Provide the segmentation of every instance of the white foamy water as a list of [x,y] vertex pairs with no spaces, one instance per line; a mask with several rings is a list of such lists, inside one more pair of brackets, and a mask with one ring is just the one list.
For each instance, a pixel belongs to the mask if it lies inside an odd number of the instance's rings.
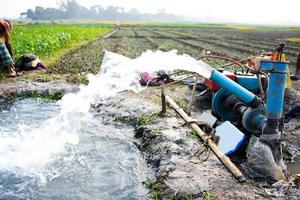
[[[153,52],[149,50],[140,56],[134,59],[131,59],[116,53],[106,51],[103,60],[100,73],[96,75],[88,75],[89,84],[81,88],[80,92],[76,94],[69,94],[65,95],[60,103],[62,106],[63,112],[68,112],[73,111],[86,113],[89,109],[91,104],[95,104],[102,100],[115,95],[120,91],[129,90],[136,92],[142,91],[145,87],[140,86],[139,81],[141,72],[147,72],[152,73],[161,70],[171,70],[179,69],[198,73],[203,76],[209,78],[211,75],[213,69],[202,61],[199,61],[188,55],[178,55],[176,50],[168,52],[157,51]],[[72,104],[68,103],[73,100]]]
[[60,113],[56,116],[41,123],[39,127],[22,126],[21,124],[15,125],[18,127],[16,131],[0,130],[0,171],[20,171],[25,174],[39,174],[43,172],[43,167],[54,159],[56,155],[64,151],[67,145],[76,145],[80,139],[78,133],[91,118],[90,105],[99,103],[113,97],[119,92],[126,90],[130,90],[138,92],[146,88],[140,86],[139,81],[139,76],[140,72],[146,71],[150,73],[160,70],[172,70],[179,69],[196,72],[205,77],[210,77],[212,70],[208,65],[201,61],[198,61],[187,55],[177,55],[176,51],[167,52],[155,51],[157,52],[147,51],[134,60],[111,52],[106,52],[102,64],[100,73],[96,75],[88,75],[89,84],[81,87],[79,92],[67,94],[58,103],[60,106]]

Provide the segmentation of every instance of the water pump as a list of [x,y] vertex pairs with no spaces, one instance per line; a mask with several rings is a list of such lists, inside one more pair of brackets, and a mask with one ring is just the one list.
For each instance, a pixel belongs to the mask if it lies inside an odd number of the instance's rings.
[[[258,82],[256,76],[242,75],[236,75],[232,77],[212,68],[209,78],[208,76],[206,82],[209,87],[212,83],[220,87],[213,95],[212,104],[212,108],[216,116],[223,120],[227,120],[236,123],[241,124],[244,129],[249,133],[259,138],[259,142],[262,142],[270,148],[274,160],[278,166],[279,169],[284,170],[281,149],[281,133],[283,129],[282,116],[285,84],[286,80],[286,75],[288,68],[288,62],[279,60],[265,59],[259,59],[256,64],[260,71],[269,74],[268,79],[268,85],[266,91],[266,102],[264,103],[261,98],[256,95],[251,91],[259,88]],[[282,50],[276,55],[282,57]],[[281,179],[282,174],[274,179]]]
[[[218,90],[213,96],[212,107],[217,116],[225,120],[234,121],[242,118],[242,123],[245,129],[257,136],[261,135],[261,136],[269,138],[280,139],[280,121],[282,118],[283,102],[285,82],[288,65],[288,62],[268,60],[260,60],[260,70],[269,73],[268,84],[266,92],[266,104],[263,103],[261,99],[245,88],[255,88],[254,82],[257,82],[256,77],[251,79],[247,76],[243,77],[239,75],[236,79],[236,82],[228,78],[223,74],[214,69],[212,74],[210,80],[221,87],[222,89]],[[246,84],[244,84],[246,78],[248,79]]]

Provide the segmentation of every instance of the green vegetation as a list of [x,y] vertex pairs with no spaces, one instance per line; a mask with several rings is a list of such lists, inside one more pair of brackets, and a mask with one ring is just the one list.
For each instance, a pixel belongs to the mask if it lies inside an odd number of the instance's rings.
[[175,103],[181,108],[184,108],[186,103],[185,102],[184,100],[178,99],[174,101],[176,102]]
[[160,199],[161,195],[163,195],[163,191],[159,189],[157,185],[158,183],[156,179],[146,179],[148,180],[144,182],[144,183],[149,190],[149,198],[156,200]]
[[34,54],[42,58],[47,58],[54,55],[59,51],[63,49],[66,49],[84,42],[86,42],[98,36],[106,35],[112,28],[104,27],[100,28],[95,26],[86,27],[80,26],[47,26],[43,25],[41,26],[16,26],[12,31],[11,35],[14,53],[16,58],[17,58],[21,55],[28,53]]
[[49,94],[51,93],[39,93],[36,91],[31,91],[29,92],[25,92],[14,94],[10,94],[7,98],[6,96],[6,100],[10,101],[16,99],[20,99],[35,98],[44,100],[46,102],[58,101],[59,100],[63,97],[64,94],[61,92],[56,92]]
[[300,27],[289,27],[290,30],[300,30]]
[[193,129],[190,133],[189,132],[187,136],[192,139],[196,140],[200,140],[198,139],[200,138],[198,133],[194,130]]
[[[6,74],[6,68],[0,68],[0,80],[5,82],[7,81],[32,80],[40,82],[46,82],[58,79],[63,79],[73,83],[87,83],[86,74],[89,73],[95,73],[99,71],[101,58],[102,59],[103,52],[102,46],[93,41],[93,48],[88,47],[89,42],[112,31],[113,27],[111,23],[104,24],[100,24],[100,22],[93,22],[92,24],[75,22],[58,22],[42,21],[36,22],[14,22],[14,27],[11,33],[11,40],[13,47],[15,61],[22,55],[27,53],[37,55],[43,62],[46,66],[46,73],[25,73],[25,75],[11,79],[7,79]],[[73,57],[74,53],[80,53],[80,55]],[[104,45],[104,48],[108,46],[110,45]],[[83,51],[79,51],[80,48]],[[80,52],[85,51],[85,53]]]
[[150,115],[142,114],[141,115],[137,117],[132,116],[118,117],[114,120],[117,121],[128,124],[136,126],[138,126],[146,124],[152,122],[157,115],[157,113],[155,113]]
[[203,192],[202,195],[202,199],[205,200],[212,200],[213,198],[211,194],[212,193],[207,192]]
[[144,114],[140,115],[137,119],[137,125],[141,125],[146,124],[152,121],[155,116],[157,116],[157,114],[148,115]]

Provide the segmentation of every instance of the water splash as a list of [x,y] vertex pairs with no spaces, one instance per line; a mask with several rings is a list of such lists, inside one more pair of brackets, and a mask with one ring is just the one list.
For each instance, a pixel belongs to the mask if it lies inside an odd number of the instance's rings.
[[[116,53],[105,51],[105,52],[101,67],[101,71],[96,75],[88,75],[89,84],[81,88],[80,92],[76,94],[66,94],[60,102],[63,112],[73,112],[73,111],[85,113],[89,110],[91,104],[95,104],[114,96],[119,92],[127,90],[133,91],[137,93],[146,88],[139,85],[140,73],[146,71],[150,73],[161,70],[174,70],[179,69],[198,73],[204,77],[210,78],[213,69],[201,60],[197,60],[190,56],[185,54],[183,55],[178,55],[176,50],[168,52],[156,51],[155,52],[148,50],[140,56],[134,59],[131,59]],[[73,101],[72,105],[68,102]]]
[[205,77],[209,77],[212,71],[210,67],[202,61],[198,61],[187,55],[178,55],[176,51],[165,52],[157,51],[156,52],[148,51],[144,53],[139,57],[135,59],[130,59],[118,54],[106,51],[103,60],[101,67],[101,71],[96,75],[88,75],[89,83],[87,86],[81,86],[79,92],[66,94],[58,103],[60,106],[60,112],[57,116],[45,121],[38,127],[24,126],[18,125],[16,132],[0,131],[0,171],[20,171],[26,174],[34,174],[43,173],[43,167],[53,160],[56,155],[64,151],[67,145],[76,145],[79,140],[78,133],[92,117],[90,110],[90,105],[104,102],[108,99],[112,98],[119,92],[126,90],[130,90],[138,92],[144,89],[138,82],[140,72],[146,71],[150,73],[160,70],[171,70],[180,69],[198,73]]

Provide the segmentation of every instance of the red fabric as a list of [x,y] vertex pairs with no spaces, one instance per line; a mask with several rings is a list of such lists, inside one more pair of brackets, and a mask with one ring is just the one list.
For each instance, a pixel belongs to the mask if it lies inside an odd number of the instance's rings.
[[146,85],[153,86],[159,85],[158,81],[157,83],[157,79],[158,77],[157,76],[153,76],[151,75],[147,72],[142,72],[140,75],[141,79],[140,77],[140,84],[146,86]]

